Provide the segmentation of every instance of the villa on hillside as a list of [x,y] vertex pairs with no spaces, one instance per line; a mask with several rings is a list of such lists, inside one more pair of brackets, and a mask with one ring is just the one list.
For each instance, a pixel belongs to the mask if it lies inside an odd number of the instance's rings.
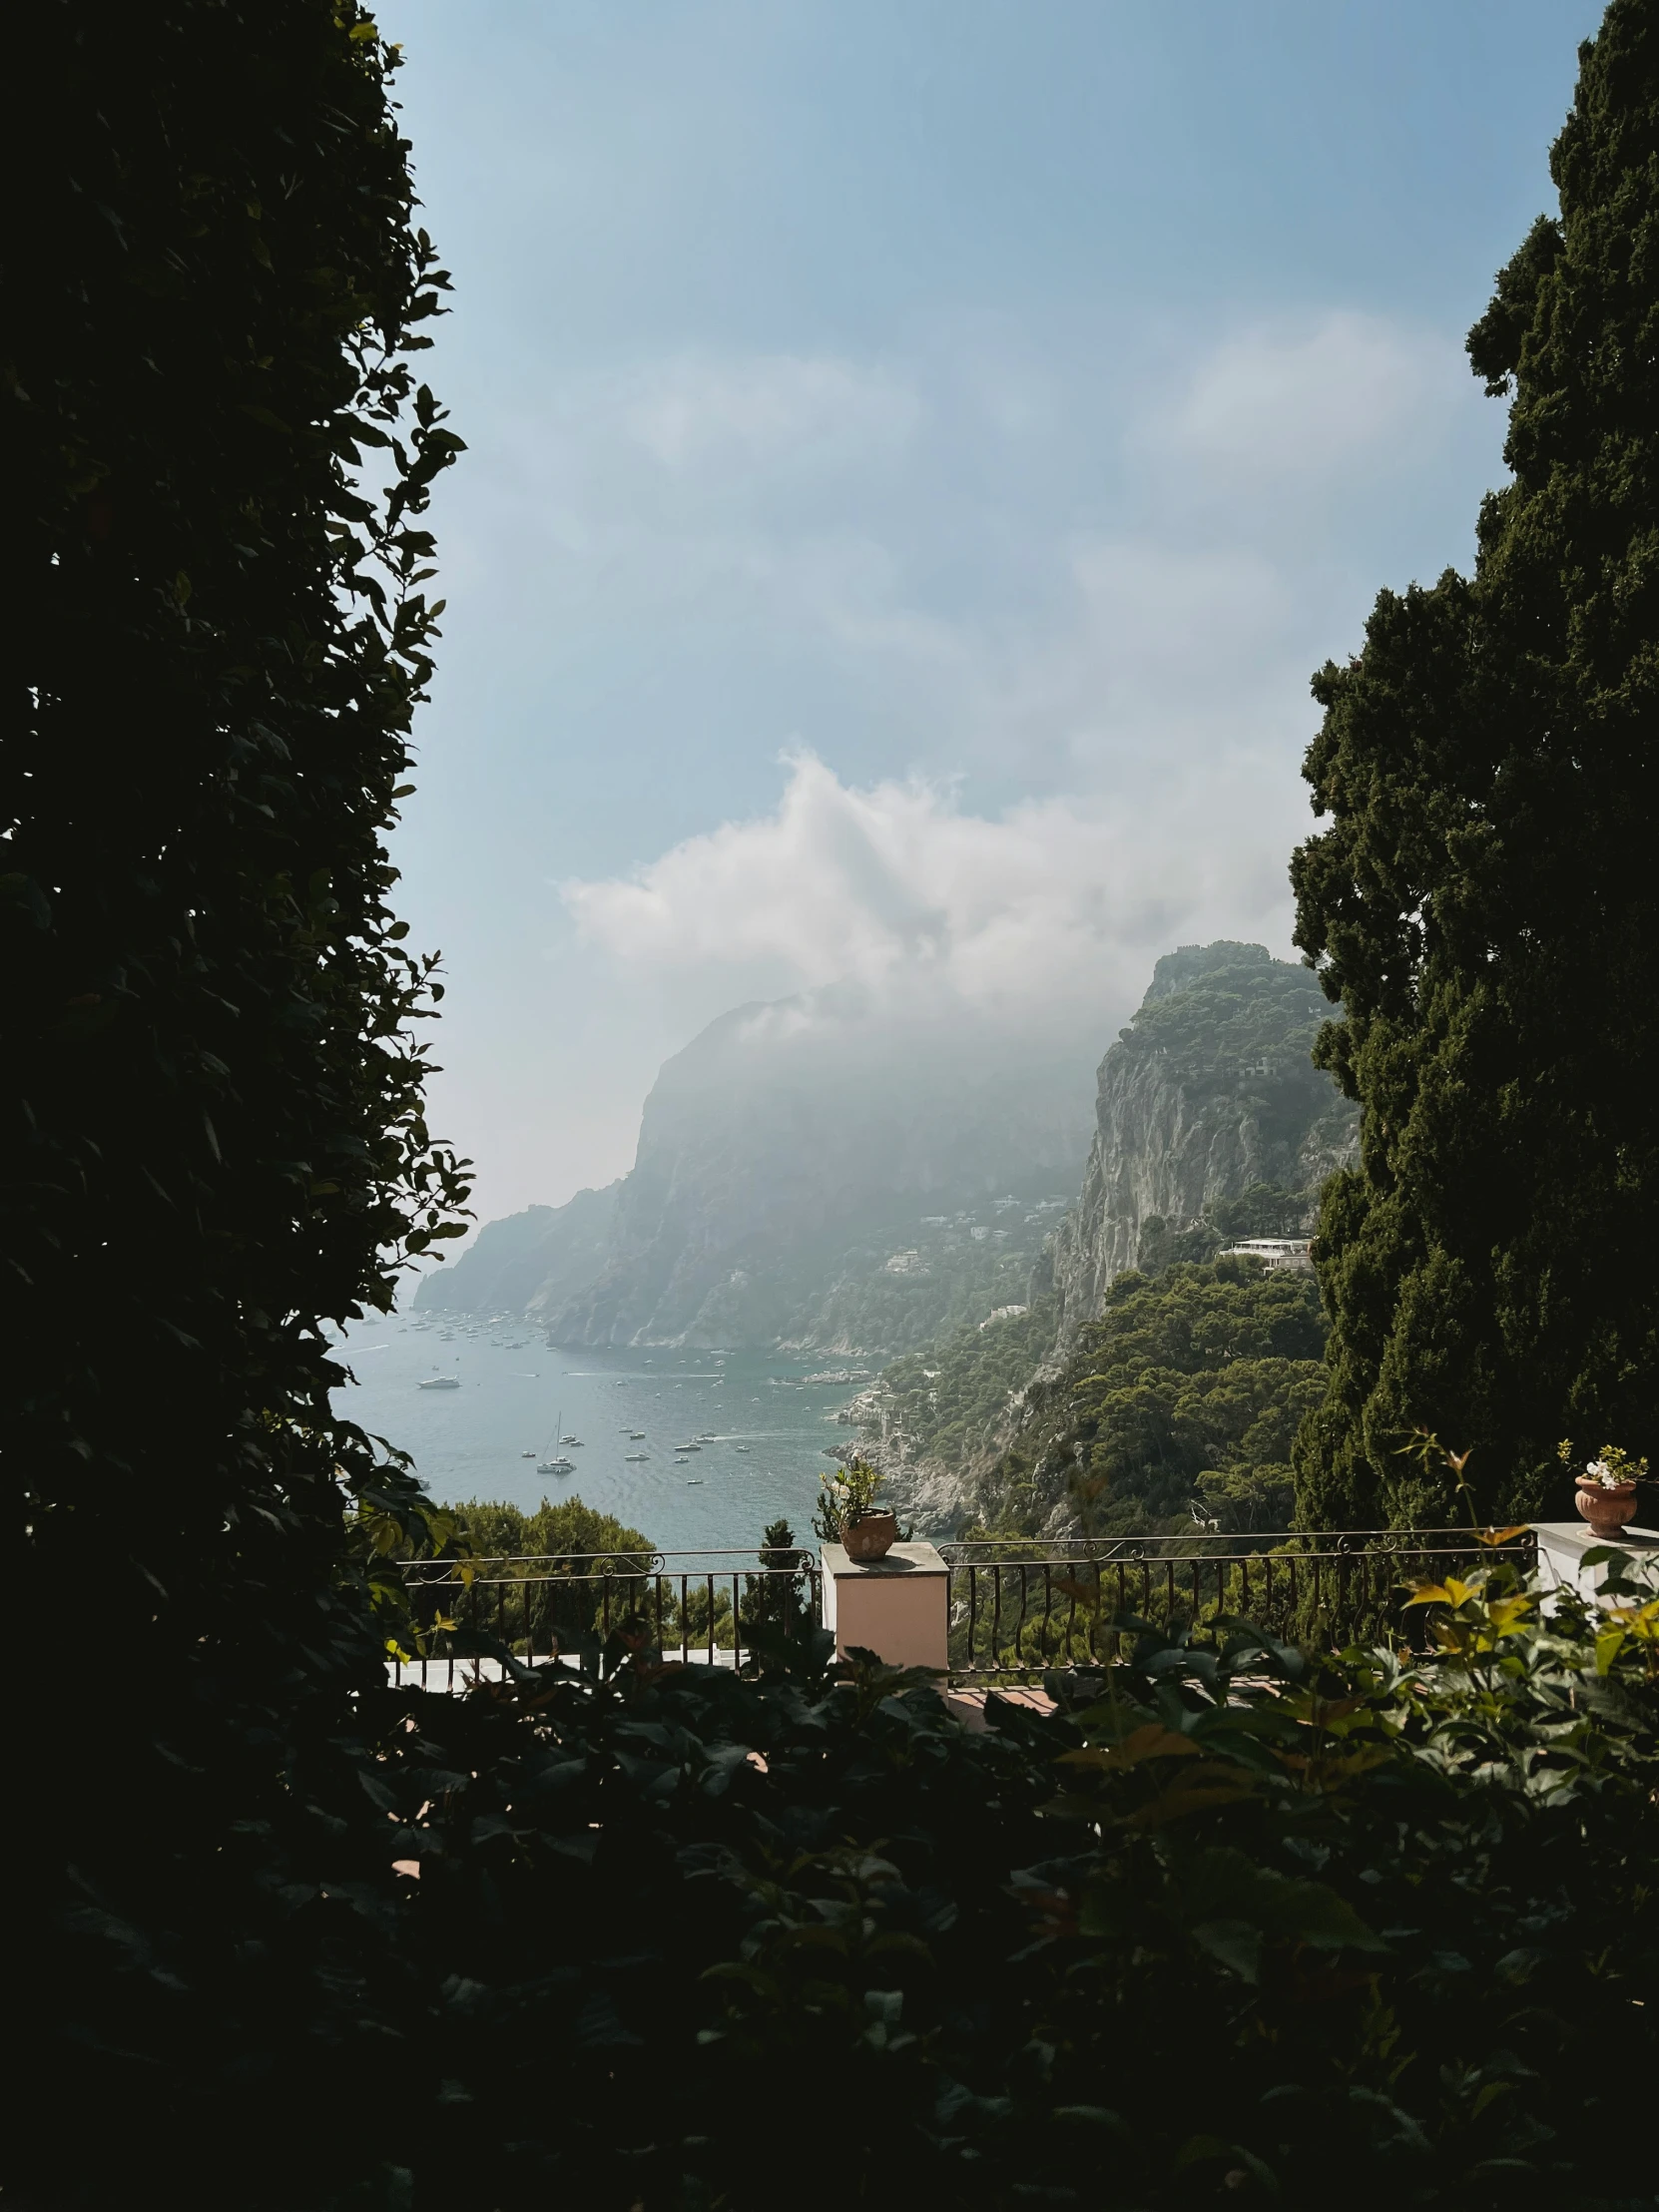
[[1219,1257],[1250,1256],[1262,1260],[1269,1272],[1289,1269],[1312,1271],[1310,1240],[1264,1239],[1249,1239],[1226,1247]]

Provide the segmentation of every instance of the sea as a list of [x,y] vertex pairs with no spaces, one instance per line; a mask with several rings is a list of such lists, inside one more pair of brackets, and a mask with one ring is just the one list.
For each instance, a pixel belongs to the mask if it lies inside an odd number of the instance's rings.
[[[872,1365],[821,1354],[805,1360],[748,1353],[592,1352],[550,1347],[523,1322],[494,1323],[418,1312],[356,1323],[336,1338],[335,1352],[353,1379],[333,1395],[336,1411],[410,1454],[424,1486],[438,1501],[499,1500],[533,1511],[543,1498],[577,1496],[670,1551],[751,1549],[769,1522],[785,1517],[807,1539],[821,1474],[834,1467],[831,1448],[854,1434],[834,1416],[876,1373]],[[538,1475],[535,1464],[562,1455],[576,1463],[569,1474]],[[420,1382],[438,1376],[453,1376],[459,1388],[421,1389]]]

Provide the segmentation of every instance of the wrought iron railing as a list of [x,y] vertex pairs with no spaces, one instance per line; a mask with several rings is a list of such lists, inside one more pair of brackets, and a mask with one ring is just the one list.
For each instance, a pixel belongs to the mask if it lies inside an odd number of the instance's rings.
[[[1135,1620],[1213,1640],[1226,1619],[1243,1617],[1286,1642],[1325,1649],[1425,1633],[1403,1610],[1412,1588],[1505,1556],[1530,1569],[1537,1549],[1529,1529],[1496,1542],[1465,1528],[1183,1535],[1103,1540],[939,1542],[949,1573],[949,1671],[952,1679],[999,1679],[1109,1661],[1126,1650]],[[411,1563],[404,1569],[419,1646],[397,1669],[437,1688],[471,1679],[489,1648],[531,1665],[556,1660],[605,1672],[633,1656],[740,1668],[768,1638],[822,1618],[822,1574],[815,1551],[723,1551],[504,1556]]]
[[604,1671],[641,1652],[687,1663],[741,1666],[759,1641],[820,1617],[822,1606],[817,1553],[801,1549],[761,1555],[753,1549],[665,1554],[659,1551],[474,1557],[465,1561],[414,1561],[403,1569],[419,1637],[417,1650],[396,1668],[432,1687],[452,1687],[477,1672],[479,1654],[492,1646],[529,1665],[559,1660]]
[[1496,1544],[1489,1535],[1465,1528],[1238,1534],[1184,1533],[1179,1536],[1016,1544],[1004,1539],[939,1544],[950,1568],[950,1658],[952,1675],[969,1678],[1037,1673],[1056,1666],[1101,1663],[1123,1652],[1132,1633],[1118,1624],[1138,1619],[1156,1627],[1184,1626],[1200,1640],[1212,1639],[1224,1619],[1242,1617],[1288,1643],[1335,1649],[1350,1643],[1424,1634],[1403,1612],[1413,1587],[1504,1556],[1530,1569],[1536,1562],[1535,1538],[1525,1529]]

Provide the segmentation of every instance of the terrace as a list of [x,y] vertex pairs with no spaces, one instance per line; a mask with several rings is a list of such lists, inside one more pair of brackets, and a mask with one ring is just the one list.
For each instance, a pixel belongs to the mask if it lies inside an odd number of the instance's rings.
[[[1032,1684],[1053,1668],[1106,1663],[1127,1647],[1126,1621],[1184,1627],[1196,1641],[1212,1641],[1229,1621],[1245,1618],[1285,1642],[1334,1650],[1355,1642],[1424,1639],[1421,1612],[1404,1613],[1413,1588],[1504,1558],[1555,1581],[1578,1579],[1589,1533],[1577,1524],[1545,1524],[1503,1534],[1460,1528],[1265,1532],[1042,1543],[945,1541],[897,1546],[889,1560],[859,1568],[837,1546],[763,1554],[755,1550],[640,1551],[410,1563],[405,1570],[423,1649],[392,1672],[437,1688],[457,1688],[504,1671],[508,1655],[522,1665],[561,1664],[607,1672],[631,1659],[741,1669],[767,1640],[811,1622],[836,1628],[838,1649],[858,1644],[895,1664],[926,1664],[952,1685]],[[1659,1547],[1659,1536],[1628,1530],[1628,1544]]]

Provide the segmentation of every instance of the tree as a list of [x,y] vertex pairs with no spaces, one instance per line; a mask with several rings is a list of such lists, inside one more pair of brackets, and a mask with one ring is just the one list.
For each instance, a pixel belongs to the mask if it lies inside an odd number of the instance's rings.
[[1325,1329],[1316,1286],[1306,1272],[1266,1273],[1254,1258],[1223,1258],[1209,1264],[1176,1263],[1154,1279],[1131,1271],[1112,1284],[1101,1319],[1084,1331],[1078,1351],[1057,1378],[1030,1386],[1026,1421],[1015,1443],[980,1484],[980,1511],[995,1525],[1032,1534],[1082,1524],[1089,1533],[1127,1535],[1191,1529],[1195,1513],[1239,1532],[1285,1528],[1290,1514],[1290,1448],[1299,1421],[1319,1398]]
[[572,1494],[555,1501],[545,1497],[531,1513],[506,1501],[470,1500],[446,1508],[455,1521],[456,1548],[467,1554],[475,1580],[457,1593],[451,1579],[456,1569],[440,1561],[442,1579],[432,1597],[464,1625],[475,1623],[518,1648],[526,1639],[532,1653],[597,1654],[612,1623],[661,1593],[649,1572],[658,1550],[648,1537]]
[[43,1779],[27,1829],[42,1939],[27,2059],[78,2077],[116,2157],[161,2133],[210,2165],[263,2067],[276,2099],[343,2037],[355,1984],[340,1955],[321,1874],[384,1860],[350,1699],[382,1678],[368,1596],[379,1551],[422,1538],[424,1504],[404,1464],[333,1413],[324,1324],[389,1306],[400,1265],[457,1228],[464,1166],[432,1143],[420,1106],[433,965],[405,949],[386,849],[434,635],[425,503],[459,445],[411,364],[446,282],[423,232],[388,87],[397,58],[353,0],[48,0],[11,28],[6,370],[0,397],[5,482],[3,1000],[0,1099],[6,1165],[1,1445],[22,1507],[10,1642],[52,1672],[54,1696],[26,1702],[19,1770]]
[[1379,596],[1361,657],[1314,680],[1326,719],[1305,764],[1317,813],[1332,820],[1294,858],[1299,941],[1344,1014],[1322,1032],[1316,1056],[1363,1106],[1362,1161],[1327,1188],[1316,1254],[1333,1326],[1329,1390],[1298,1438],[1299,1512],[1314,1526],[1443,1516],[1450,1498],[1396,1454],[1417,1427],[1474,1450],[1470,1473],[1491,1510],[1530,1513],[1566,1498],[1554,1451],[1563,1433],[1651,1450],[1659,1432],[1659,758],[1652,741],[1659,701],[1659,10],[1651,0],[1613,0],[1597,38],[1583,47],[1574,107],[1551,155],[1560,217],[1540,219],[1506,269],[1467,346],[1489,394],[1510,394],[1506,485],[1482,503],[1474,573]]

